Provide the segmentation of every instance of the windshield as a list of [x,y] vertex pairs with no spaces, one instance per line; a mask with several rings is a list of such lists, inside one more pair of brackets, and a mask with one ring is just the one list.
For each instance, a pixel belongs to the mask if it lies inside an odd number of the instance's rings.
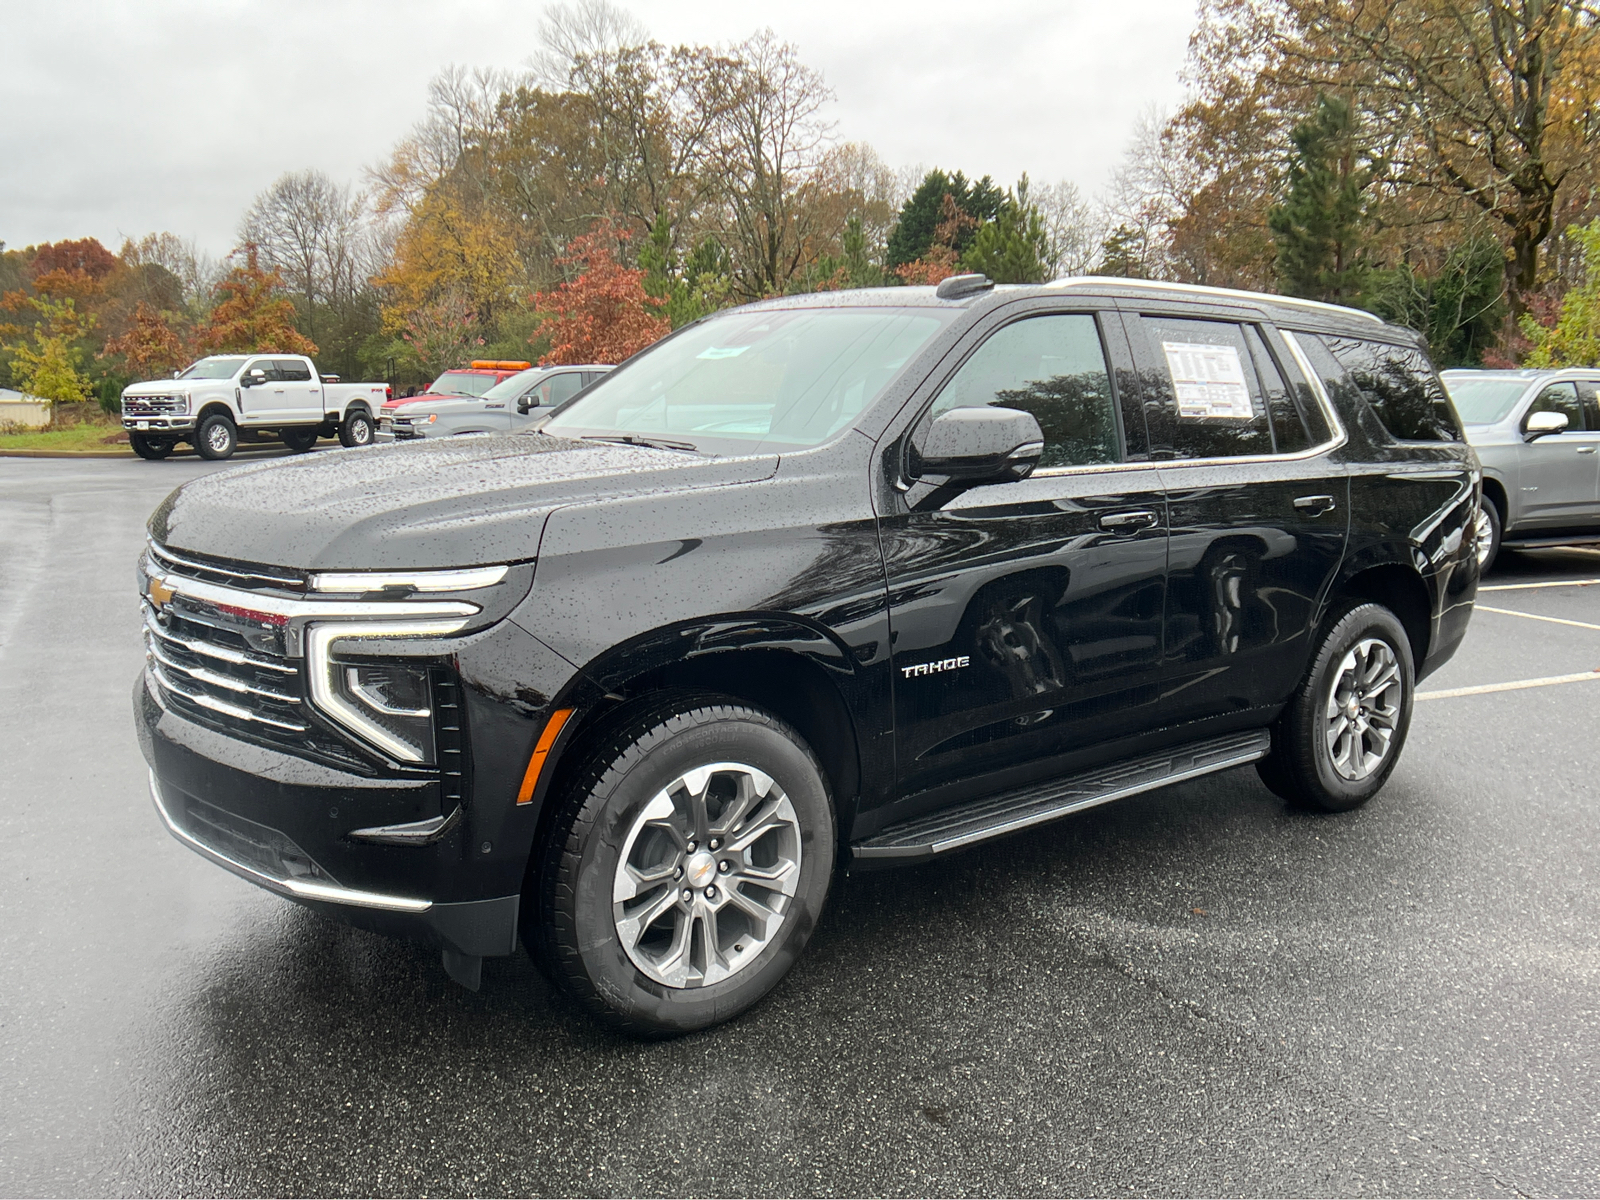
[[447,371],[432,383],[426,391],[433,394],[449,394],[479,397],[492,388],[496,382],[496,376],[491,373],[476,373],[468,371]]
[[481,394],[484,399],[494,401],[507,401],[516,399],[546,372],[546,368],[533,368],[511,376]]
[[202,379],[211,380],[232,378],[245,361],[245,357],[209,357],[197,361],[184,370],[177,378],[184,379]]
[[1494,424],[1505,418],[1530,385],[1526,378],[1480,377],[1466,376],[1453,378],[1446,374],[1443,380],[1456,409],[1464,423],[1479,425]]
[[693,442],[723,440],[780,447],[803,447],[820,444],[859,416],[949,316],[921,310],[859,309],[805,309],[731,313],[685,329],[624,368],[608,375],[550,420],[543,432],[560,436],[665,436]]

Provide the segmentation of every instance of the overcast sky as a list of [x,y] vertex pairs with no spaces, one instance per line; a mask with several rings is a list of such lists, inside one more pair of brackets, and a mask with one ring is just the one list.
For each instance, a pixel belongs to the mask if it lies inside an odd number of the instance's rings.
[[[427,79],[449,63],[516,68],[535,50],[543,4],[533,0],[104,0],[0,0],[0,240],[12,247],[92,234],[114,250],[124,237],[169,229],[219,256],[231,249],[239,216],[257,193],[284,172],[312,166],[356,184],[423,113]],[[891,166],[937,165],[1010,183],[1025,169],[1037,183],[1073,179],[1090,196],[1101,189],[1142,109],[1175,107],[1195,0],[920,0],[916,3],[850,0],[635,0],[624,5],[662,42],[727,42],[768,25],[824,74],[838,96],[832,112],[841,138],[869,142]]]

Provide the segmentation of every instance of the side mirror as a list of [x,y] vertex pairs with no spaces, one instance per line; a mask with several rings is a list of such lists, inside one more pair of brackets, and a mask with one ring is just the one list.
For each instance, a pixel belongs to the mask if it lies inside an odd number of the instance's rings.
[[240,384],[245,387],[257,386],[266,382],[265,370],[258,368],[253,368],[241,377]]
[[1532,414],[1527,418],[1524,428],[1525,440],[1531,442],[1541,437],[1565,431],[1569,423],[1568,418],[1565,414],[1549,411],[1540,411]]
[[1034,415],[1020,410],[987,406],[952,409],[934,418],[920,446],[914,446],[913,466],[918,476],[945,476],[950,484],[1000,483],[1024,480],[1035,468],[1043,452],[1043,433]]
[[516,406],[516,410],[519,415],[526,415],[533,406],[532,402],[527,396],[519,399]]

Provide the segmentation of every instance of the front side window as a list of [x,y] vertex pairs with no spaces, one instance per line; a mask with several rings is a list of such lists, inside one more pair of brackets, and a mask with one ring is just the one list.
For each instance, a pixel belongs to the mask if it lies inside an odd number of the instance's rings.
[[[1567,416],[1566,432],[1585,431],[1587,427],[1583,408],[1575,384],[1571,382],[1557,382],[1542,389],[1528,410],[1528,416],[1541,412],[1554,412]],[[1526,429],[1526,418],[1524,418],[1524,429]]]
[[1111,463],[1121,460],[1114,401],[1107,364],[1094,316],[1086,314],[1032,316],[1001,328],[987,339],[942,389],[921,425],[941,413],[955,408],[993,406],[1029,411],[1038,421],[1045,438],[1040,468]]
[[258,370],[263,374],[263,382],[269,383],[282,381],[274,360],[261,358],[252,361],[247,364],[244,373],[246,377],[253,377],[253,373]]
[[1242,327],[1229,322],[1145,316],[1142,322],[1156,366],[1147,382],[1146,408],[1153,448],[1170,448],[1172,458],[1185,459],[1270,455],[1274,452],[1273,436],[1263,390]]
[[1351,381],[1391,438],[1402,441],[1460,442],[1460,426],[1449,399],[1426,357],[1418,349],[1369,341],[1324,335],[1321,340],[1348,374]]
[[859,308],[804,308],[734,312],[687,327],[602,379],[543,428],[548,435],[576,437],[657,436],[698,447],[720,443],[745,454],[756,445],[797,448],[819,444],[849,426],[884,390],[942,325],[955,317],[942,311]]

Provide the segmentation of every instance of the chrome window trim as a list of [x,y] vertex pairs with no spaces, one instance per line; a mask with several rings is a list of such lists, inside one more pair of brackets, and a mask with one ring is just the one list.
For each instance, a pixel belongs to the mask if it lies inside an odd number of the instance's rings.
[[1097,288],[1150,289],[1176,292],[1181,294],[1213,296],[1224,300],[1245,301],[1255,304],[1285,305],[1332,313],[1345,317],[1356,317],[1381,325],[1385,324],[1382,318],[1362,310],[1294,297],[1201,285],[1170,282],[1123,279],[1112,277],[1092,277],[1076,276],[1051,281],[1041,286],[1062,291],[1071,288]]
[[293,899],[322,901],[398,912],[423,913],[432,907],[433,901],[344,888],[340,886],[276,877],[249,866],[207,845],[179,825],[168,811],[163,801],[159,782],[152,769],[149,773],[149,786],[152,800],[165,826],[176,839],[204,857],[261,887]]
[[1291,331],[1280,329],[1291,354],[1306,380],[1333,435],[1327,441],[1300,451],[1282,454],[1151,460],[1132,462],[1055,467],[1036,469],[1029,478],[1140,470],[1222,466],[1237,464],[1260,464],[1305,461],[1337,450],[1348,442],[1348,436],[1319,377],[1313,369]]

